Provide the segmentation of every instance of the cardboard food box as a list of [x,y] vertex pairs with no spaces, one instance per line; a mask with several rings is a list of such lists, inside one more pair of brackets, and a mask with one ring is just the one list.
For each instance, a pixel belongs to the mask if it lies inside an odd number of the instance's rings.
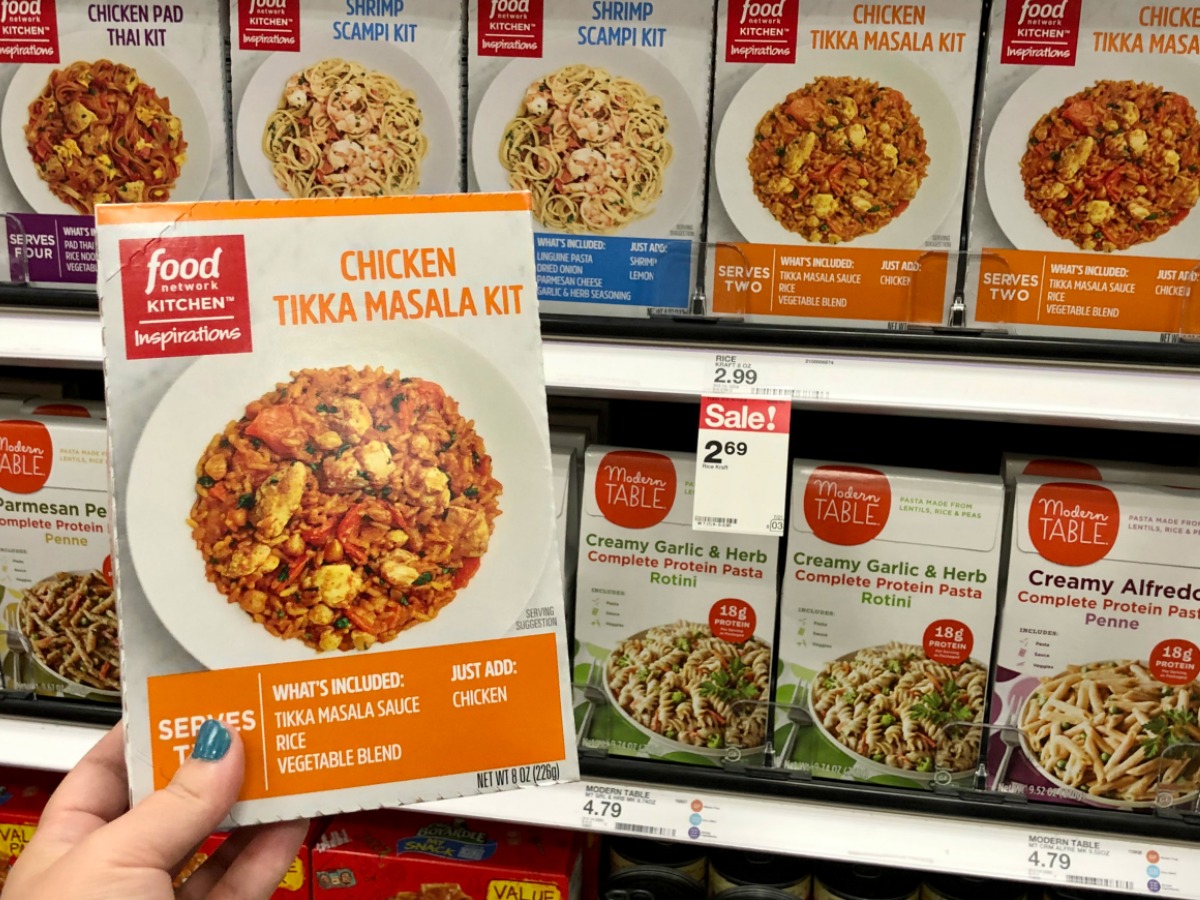
[[[270,896],[270,900],[303,900],[312,896],[311,846],[321,833],[322,825],[321,821],[315,821],[310,825],[309,832],[279,884]],[[215,854],[231,835],[227,832],[217,832],[207,838],[173,879],[173,887],[177,890],[211,857]]]
[[539,297],[544,312],[646,317],[648,308],[688,310],[702,230],[709,100],[712,23],[709,7],[689,0],[595,3],[585,0],[541,0],[533,4],[469,0],[468,69],[468,183],[471,190],[530,190],[533,196]]
[[336,0],[298,0],[270,5],[252,0],[230,0],[233,154],[236,159],[234,189],[236,198],[298,198],[450,193],[463,190],[461,115],[463,11],[459,0],[407,0],[403,2],[347,3]]
[[407,900],[580,900],[582,839],[574,833],[512,824],[447,818],[415,813],[389,811],[333,818],[312,851],[313,897]]
[[169,4],[89,4],[60,0],[7,4],[0,26],[0,156],[0,213],[6,214],[8,270],[0,280],[28,280],[36,284],[94,289],[97,276],[93,212],[96,204],[221,199],[229,196],[224,81],[218,4],[207,0],[178,0]]
[[1003,476],[1007,485],[1013,485],[1021,476],[1040,477],[1059,477],[1071,479],[1126,483],[1160,484],[1176,487],[1200,487],[1200,469],[1184,467],[1172,467],[1124,461],[1106,461],[1090,459],[1005,453],[1003,460]]
[[692,531],[695,455],[599,447],[587,451],[577,579],[575,683],[584,687],[576,715],[580,747],[702,765],[719,765],[723,759],[761,756],[766,746],[776,599],[779,538]]
[[0,674],[0,687],[11,692],[119,703],[121,670],[116,601],[111,582],[110,526],[107,467],[107,435],[103,420],[72,417],[0,417]]
[[718,10],[707,239],[714,252],[707,272],[711,311],[766,323],[901,328],[945,324],[956,282],[983,4],[978,0],[931,0],[917,5],[852,4],[837,0],[784,0],[778,3],[720,0]]
[[1124,3],[1119,0],[1070,0],[1051,4],[998,0],[992,5],[980,131],[980,165],[973,192],[966,294],[971,323],[1020,334],[1160,341],[1200,332],[1200,315],[1193,297],[1200,218],[1192,213],[1200,194],[1200,120],[1200,65],[1195,61],[1196,35],[1185,8]]
[[477,793],[494,770],[531,766],[541,783],[576,779],[577,763],[569,741],[569,681],[527,196],[464,195],[243,202],[105,210],[99,217],[108,399],[117,526],[117,585],[127,639],[125,701],[131,788],[135,799],[168,782],[208,716],[240,729],[247,748],[247,776],[231,821],[240,824]]
[[1021,794],[1032,800],[1090,805],[1118,809],[1145,809],[1193,800],[1200,788],[1194,746],[1199,740],[1196,676],[1200,675],[1200,580],[1193,562],[1200,537],[1200,501],[1194,491],[1162,487],[1022,477],[1017,481],[1006,601],[999,630],[994,697],[989,720],[997,725],[987,756],[991,788]]
[[32,837],[42,812],[50,796],[60,780],[59,775],[22,769],[0,767],[0,892],[4,887],[8,872]]
[[778,712],[774,730],[778,765],[823,777],[927,788],[938,778],[970,779],[979,760],[998,597],[1003,490],[1000,478],[918,470],[797,461],[793,465],[792,511],[780,615]]

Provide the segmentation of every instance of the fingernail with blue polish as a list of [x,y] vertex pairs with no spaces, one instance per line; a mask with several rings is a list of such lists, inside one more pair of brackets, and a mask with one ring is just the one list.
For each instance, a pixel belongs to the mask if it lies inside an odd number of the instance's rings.
[[192,758],[208,761],[216,761],[222,759],[230,749],[232,742],[232,736],[229,730],[220,722],[214,719],[208,719],[201,726],[197,733],[192,752]]

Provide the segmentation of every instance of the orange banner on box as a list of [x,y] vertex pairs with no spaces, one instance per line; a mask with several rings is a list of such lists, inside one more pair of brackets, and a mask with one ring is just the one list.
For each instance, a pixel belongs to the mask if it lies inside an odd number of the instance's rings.
[[1194,285],[1200,280],[1197,262],[1189,260],[994,249],[983,250],[976,305],[976,320],[983,322],[1187,334],[1196,334],[1200,328],[1200,315],[1191,299]]
[[[246,748],[246,774],[241,801],[524,766],[562,759],[565,752],[555,638],[551,633],[480,642],[150,678],[148,684],[155,789],[164,787],[189,752],[195,732],[206,718],[219,718],[240,731]],[[540,780],[557,777],[556,773],[534,773]]]
[[947,251],[902,250],[725,243],[716,246],[712,298],[715,313],[844,319],[913,324],[942,324],[945,312],[948,257]]

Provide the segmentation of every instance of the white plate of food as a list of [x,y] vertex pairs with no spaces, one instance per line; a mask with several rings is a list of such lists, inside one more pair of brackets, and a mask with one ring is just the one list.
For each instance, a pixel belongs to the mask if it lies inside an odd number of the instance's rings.
[[[902,153],[894,170],[917,182],[912,200],[902,201],[892,180],[862,187],[864,209],[852,211],[842,198],[834,218],[839,225],[845,217],[848,246],[922,249],[929,237],[942,231],[954,238],[960,229],[957,217],[947,225],[966,175],[962,127],[955,109],[937,81],[911,60],[895,54],[843,54],[831,52],[800,60],[793,66],[764,65],[750,77],[734,97],[719,126],[713,160],[716,181],[725,210],[744,240],[753,243],[804,245],[810,243],[801,218],[822,210],[814,205],[817,189],[789,204],[785,199],[778,219],[757,196],[749,159],[761,121],[773,110],[787,104],[790,95],[811,85],[815,99],[837,78],[850,75],[899,93],[902,102],[897,104],[905,122],[917,117],[925,138],[928,163],[922,166],[917,152],[907,159]],[[804,175],[809,160],[822,162],[822,172],[837,170],[844,176],[856,165],[854,144],[836,152],[813,138],[812,148],[803,143],[810,138],[799,132],[797,151],[805,159],[795,171]],[[863,146],[884,152],[884,139],[868,127]],[[904,201],[909,204],[893,216],[888,210]],[[817,232],[827,239],[829,220],[822,221],[827,227]],[[856,233],[859,219],[867,224],[863,233]],[[898,153],[906,149],[901,140],[894,142]],[[785,147],[770,147],[769,158]],[[859,191],[856,178],[847,192]],[[857,123],[859,116],[850,114],[849,121]]]
[[[209,178],[212,154],[207,113],[187,78],[163,55],[151,49],[132,47],[110,48],[101,33],[75,33],[60,37],[60,64],[21,64],[9,85],[0,114],[0,140],[7,166],[19,191],[36,213],[50,214],[91,213],[76,208],[53,191],[36,166],[25,133],[31,118],[30,105],[39,97],[56,71],[62,79],[75,63],[87,64],[79,70],[90,75],[93,85],[105,82],[105,73],[97,74],[96,62],[105,59],[136,70],[141,96],[150,108],[178,119],[186,156],[164,200],[189,202],[202,199]],[[72,164],[63,175],[59,192],[79,187],[83,173],[78,163],[107,154],[119,176],[111,176],[113,187],[141,179],[148,185],[155,185],[154,169],[164,165],[170,170],[173,151],[169,134],[161,140],[148,140],[147,159],[138,157],[122,163],[119,142],[124,136],[136,138],[146,130],[134,123],[120,134],[95,132],[99,122],[74,132],[67,126],[65,105],[60,112],[38,118],[47,134],[63,133],[64,141],[70,136],[82,152],[71,156]],[[127,92],[114,88],[89,95],[93,98],[127,98]],[[94,136],[97,143],[91,153],[83,144],[83,137]],[[84,119],[74,117],[71,122],[78,127]],[[98,102],[92,99],[83,104],[85,108]]]
[[[609,655],[604,664],[605,688],[609,702],[623,720],[648,738],[650,753],[686,752],[713,759],[724,759],[734,748],[726,745],[727,730],[721,719],[729,720],[729,707],[738,688],[757,689],[757,695],[745,699],[762,701],[742,716],[751,745],[737,748],[743,756],[763,751],[769,707],[770,645],[754,637],[740,645],[725,645],[738,649],[739,672],[732,672],[727,658],[724,665],[715,664],[720,657],[698,643],[713,636],[707,626],[682,620],[668,625],[652,627],[625,638]],[[722,671],[733,680],[727,684],[706,686],[700,674],[689,684],[673,667],[686,665],[699,673]],[[664,667],[658,675],[650,675],[661,682],[658,695],[637,697],[640,671]],[[674,706],[683,703],[688,714],[680,714]],[[685,651],[678,642],[686,640],[693,649]],[[687,739],[671,732],[688,729]],[[717,691],[730,691],[730,697],[722,698]]]
[[[377,652],[498,638],[510,630],[545,575],[553,534],[548,449],[533,413],[503,373],[459,339],[417,322],[409,339],[387,359],[363,352],[351,333],[332,338],[302,357],[286,361],[268,354],[244,357],[232,377],[228,357],[199,358],[180,375],[151,414],[135,451],[124,506],[125,534],[137,579],[158,617],[183,648],[209,669],[307,659],[366,650]],[[302,369],[318,371],[291,385],[291,399],[274,389]],[[347,381],[344,370],[370,366],[368,376]],[[379,639],[368,648],[353,635],[373,630]],[[442,396],[458,402],[457,415]]]
[[[384,165],[390,183],[397,186],[387,193],[451,193],[460,190],[458,125],[444,96],[443,89],[420,63],[395,46],[360,43],[349,46],[344,42],[307,38],[301,51],[272,53],[251,76],[236,112],[235,144],[239,166],[253,197],[264,199],[319,195],[293,181],[295,192],[284,188],[276,178],[277,161],[267,156],[263,139],[273,115],[285,105],[289,80],[305,71],[359,90],[370,82],[381,98],[379,111],[342,91],[335,95],[319,86],[305,94],[306,103],[319,93],[327,112],[332,107],[339,120],[323,135],[313,134],[307,126],[295,121],[295,112],[282,111],[281,125],[294,129],[316,144],[320,155],[337,163],[338,186],[328,188],[363,193],[367,182],[355,179],[363,167],[378,164],[376,157],[355,158],[369,141],[397,149]],[[426,141],[423,151],[412,129],[418,129]],[[355,120],[355,112],[371,114],[371,121]],[[338,141],[354,143],[356,147],[334,146]]]
[[[1074,128],[1049,128],[1048,139],[1031,145],[1043,117],[1054,115],[1052,122],[1066,123],[1067,101],[1100,85],[1100,96],[1118,103],[1149,97],[1133,88],[1147,78],[1154,89],[1175,92],[1188,100],[1194,110],[1200,99],[1200,68],[1183,60],[1158,58],[1151,77],[1140,62],[1114,57],[1070,67],[1044,67],[1034,72],[1009,98],[994,122],[984,156],[984,183],[991,212],[1012,245],[1020,250],[1107,253],[1141,256],[1191,258],[1200,242],[1200,214],[1193,212],[1173,226],[1168,223],[1173,216],[1154,210],[1146,214],[1164,225],[1143,224],[1145,240],[1127,244],[1137,232],[1126,231],[1135,219],[1126,212],[1138,186],[1126,180],[1117,157],[1124,155],[1116,143],[1095,145],[1074,177],[1084,185],[1081,191],[1068,190],[1065,197],[1055,197],[1055,183],[1076,184],[1060,176],[1071,175],[1071,161],[1078,158],[1080,133]],[[1064,232],[1075,217],[1061,206],[1065,204],[1086,216],[1088,202],[1108,200],[1104,174],[1094,179],[1089,175],[1103,172],[1117,179],[1116,189],[1126,205],[1108,225],[1116,240],[1108,241],[1101,232],[1100,249],[1085,247],[1046,224],[1039,211],[1043,209],[1062,217]],[[1119,123],[1120,134],[1111,138],[1118,142],[1128,130],[1138,127],[1147,134],[1146,159],[1157,153],[1156,124],[1152,122]],[[1188,139],[1171,143],[1179,153],[1200,162],[1200,127],[1194,127]],[[1053,173],[1039,171],[1033,153],[1057,154]],[[1198,174],[1186,172],[1187,159],[1182,159],[1180,176],[1195,182]],[[1026,181],[1037,194],[1048,192],[1048,197],[1028,199]],[[1073,113],[1086,128],[1091,118]],[[1027,153],[1031,154],[1027,168],[1022,166]]]
[[[808,692],[808,710],[817,728],[831,744],[854,761],[853,776],[867,778],[882,776],[900,777],[920,783],[939,781],[937,736],[930,734],[926,723],[931,715],[968,725],[982,721],[988,669],[972,658],[953,668],[929,660],[920,646],[894,643],[847,653],[825,666],[816,675]],[[858,697],[847,693],[868,682],[891,678],[893,694],[878,693],[872,703],[879,703],[880,732],[872,741],[865,719],[860,732],[854,710]],[[961,734],[957,750],[965,755],[950,762],[951,780],[970,778],[978,763],[981,728]],[[953,698],[936,689],[933,671],[948,668],[955,669],[963,677]],[[849,713],[854,727],[849,734],[839,735],[824,722],[827,715],[839,713],[839,707]],[[915,691],[923,695],[915,702],[929,706],[929,714],[918,715],[897,703],[902,686],[908,690],[910,699]],[[926,744],[923,751],[909,748],[903,736],[905,716],[911,716],[916,739]],[[889,756],[913,763],[912,769],[886,763]],[[954,714],[960,708],[973,713],[974,718],[962,720]],[[928,702],[927,697],[937,697],[936,706]],[[848,744],[847,739],[855,740],[855,747]]]
[[[1145,663],[1132,660],[1108,660],[1073,667],[1041,682],[1021,703],[1016,723],[1022,735],[1021,746],[1028,763],[1069,798],[1094,806],[1132,809],[1181,804],[1196,797],[1200,782],[1200,766],[1191,754],[1174,759],[1162,756],[1171,745],[1200,743],[1198,687],[1196,683],[1171,688],[1152,678]],[[1171,788],[1177,778],[1190,787]],[[1091,709],[1098,700],[1101,712]]]
[[[537,116],[527,115],[526,93],[547,78],[572,65],[607,71],[595,83],[604,89],[596,93],[597,111],[583,108],[582,96],[579,103],[568,106],[580,156],[568,158],[573,151],[540,148],[547,157],[558,161],[556,171],[570,174],[581,190],[568,192],[572,198],[591,194],[590,184],[631,198],[641,187],[631,184],[635,171],[648,177],[646,194],[657,196],[646,204],[642,214],[626,221],[622,215],[606,226],[597,218],[594,225],[586,224],[591,211],[582,209],[583,199],[567,199],[567,193],[557,192],[557,199],[547,204],[534,195],[534,216],[543,231],[621,235],[625,230],[640,236],[668,236],[692,209],[698,219],[704,178],[703,132],[689,93],[670,70],[647,52],[630,48],[607,48],[602,55],[581,50],[549,54],[543,58],[514,60],[498,73],[479,102],[471,135],[471,162],[480,191],[513,191],[509,170],[501,160],[501,148],[515,121],[537,128]],[[668,160],[663,165],[660,156],[635,169],[626,154],[630,133],[627,120],[605,120],[611,110],[609,101],[617,88],[614,82],[623,80],[635,101],[634,107],[649,130],[665,128],[665,140],[671,146]],[[511,165],[532,165],[528,150],[513,151]],[[546,104],[551,116],[557,111],[551,97]],[[624,150],[614,150],[612,143],[623,141]],[[568,222],[584,222],[583,228]]]

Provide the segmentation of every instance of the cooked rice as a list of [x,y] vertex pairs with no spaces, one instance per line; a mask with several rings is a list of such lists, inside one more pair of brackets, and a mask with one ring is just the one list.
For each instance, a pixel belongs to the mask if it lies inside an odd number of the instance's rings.
[[1041,118],[1031,130],[1020,167],[1027,201],[1053,232],[1084,250],[1113,251],[1156,240],[1186,217],[1200,196],[1198,140],[1200,136],[1195,109],[1185,97],[1149,83],[1102,80],[1069,98]]
[[213,437],[196,466],[196,496],[189,521],[210,582],[273,635],[301,640],[319,651],[365,649],[437,615],[475,575],[493,533],[502,487],[492,474],[492,460],[473,424],[437,383],[378,368],[343,367],[294,371],[291,380],[247,405],[244,416]]
[[902,213],[916,195],[930,163],[921,122],[902,93],[871,80],[849,77],[820,77],[790,94],[759,121],[747,160],[756,197],[782,226],[811,242],[837,244],[879,231]]

